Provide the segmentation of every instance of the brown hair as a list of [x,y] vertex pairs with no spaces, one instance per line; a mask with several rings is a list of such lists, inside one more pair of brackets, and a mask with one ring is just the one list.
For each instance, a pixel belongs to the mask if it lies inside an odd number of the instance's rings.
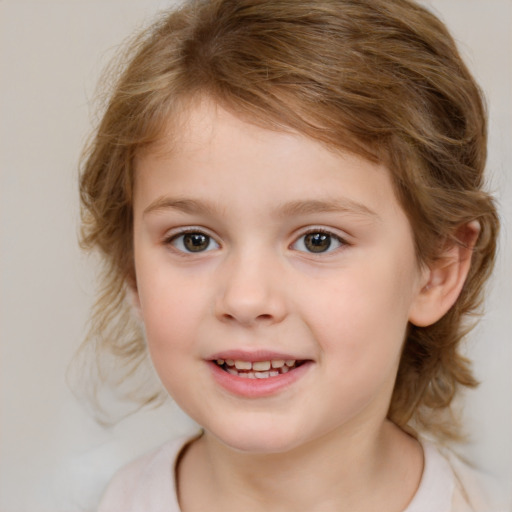
[[[164,123],[187,108],[188,101],[206,94],[243,119],[271,129],[295,130],[335,148],[342,148],[387,165],[392,175],[396,193],[413,227],[418,261],[424,265],[435,260],[446,241],[456,242],[457,227],[476,219],[482,227],[473,254],[470,272],[458,301],[442,319],[428,327],[409,326],[388,417],[404,429],[413,422],[420,427],[456,438],[456,429],[442,423],[439,413],[448,410],[459,387],[477,385],[467,360],[459,353],[460,341],[470,328],[467,320],[479,307],[485,282],[493,265],[499,221],[491,197],[482,190],[486,150],[486,118],[480,91],[461,58],[445,26],[427,10],[408,0],[214,0],[189,2],[174,12],[165,14],[134,41],[121,61],[127,64],[117,78],[100,125],[84,157],[81,176],[82,240],[84,247],[99,249],[104,261],[102,288],[96,305],[87,343],[123,362],[118,384],[148,359],[141,329],[131,318],[126,298],[127,285],[135,283],[132,243],[132,193],[135,154],[159,139]],[[144,402],[156,400],[157,394],[135,397]]]

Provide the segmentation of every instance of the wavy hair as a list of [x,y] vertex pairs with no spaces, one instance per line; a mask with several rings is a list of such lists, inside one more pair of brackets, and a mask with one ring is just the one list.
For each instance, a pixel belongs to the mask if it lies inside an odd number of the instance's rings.
[[[186,3],[176,10],[165,13],[133,40],[120,60],[100,122],[81,162],[82,246],[100,251],[103,263],[100,291],[85,344],[99,354],[98,366],[106,353],[115,359],[116,374],[99,371],[100,381],[113,380],[116,386],[129,381],[148,360],[142,328],[131,316],[126,296],[135,279],[132,234],[132,199],[135,155],[157,142],[167,121],[178,120],[193,99],[207,95],[239,117],[270,129],[296,131],[336,149],[348,150],[373,161],[385,163],[391,173],[395,191],[412,225],[418,262],[423,265],[435,261],[447,240],[457,244],[457,228],[476,219],[482,228],[473,252],[470,272],[456,304],[436,323],[427,327],[409,326],[388,415],[401,428],[416,427],[456,439],[457,426],[445,419],[458,389],[477,385],[468,360],[460,354],[460,342],[470,328],[472,316],[479,310],[484,284],[493,266],[499,222],[492,198],[485,192],[483,175],[486,157],[486,114],[480,90],[459,55],[456,45],[443,23],[428,10],[408,0],[200,0]],[[128,394],[141,404],[158,400],[158,392],[136,385]]]

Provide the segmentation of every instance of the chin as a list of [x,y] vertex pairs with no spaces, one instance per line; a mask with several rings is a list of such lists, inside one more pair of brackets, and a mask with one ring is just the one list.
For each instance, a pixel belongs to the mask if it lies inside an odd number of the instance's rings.
[[275,420],[262,425],[254,425],[240,424],[235,427],[228,425],[223,429],[204,429],[208,432],[224,445],[236,451],[249,454],[274,454],[285,453],[290,451],[306,442],[303,434],[299,434],[298,429],[286,428],[282,424],[277,426]]

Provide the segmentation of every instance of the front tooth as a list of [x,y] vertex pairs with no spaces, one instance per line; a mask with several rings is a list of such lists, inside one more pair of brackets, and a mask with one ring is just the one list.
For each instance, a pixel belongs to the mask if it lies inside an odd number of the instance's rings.
[[254,372],[247,372],[246,374],[249,379],[255,379],[256,377]]
[[280,368],[284,366],[285,365],[285,361],[283,360],[272,360],[271,364],[272,368]]
[[234,363],[236,368],[240,370],[251,370],[252,366],[252,363],[249,361],[245,361],[235,360]]
[[295,366],[296,360],[286,360],[285,362],[286,366],[291,367]]
[[252,368],[257,371],[265,371],[269,370],[271,366],[271,362],[269,361],[258,361],[260,362],[255,362],[252,364]]
[[265,372],[254,372],[255,377],[259,379],[264,379],[269,377],[269,372],[267,371],[263,371]]

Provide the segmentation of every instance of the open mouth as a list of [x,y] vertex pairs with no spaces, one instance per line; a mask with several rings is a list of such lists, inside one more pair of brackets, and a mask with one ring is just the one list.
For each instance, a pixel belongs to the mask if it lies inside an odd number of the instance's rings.
[[254,379],[266,379],[275,377],[289,372],[300,366],[306,362],[305,360],[277,360],[257,361],[253,362],[249,361],[226,359],[218,359],[213,361],[221,368],[229,374],[243,378]]

